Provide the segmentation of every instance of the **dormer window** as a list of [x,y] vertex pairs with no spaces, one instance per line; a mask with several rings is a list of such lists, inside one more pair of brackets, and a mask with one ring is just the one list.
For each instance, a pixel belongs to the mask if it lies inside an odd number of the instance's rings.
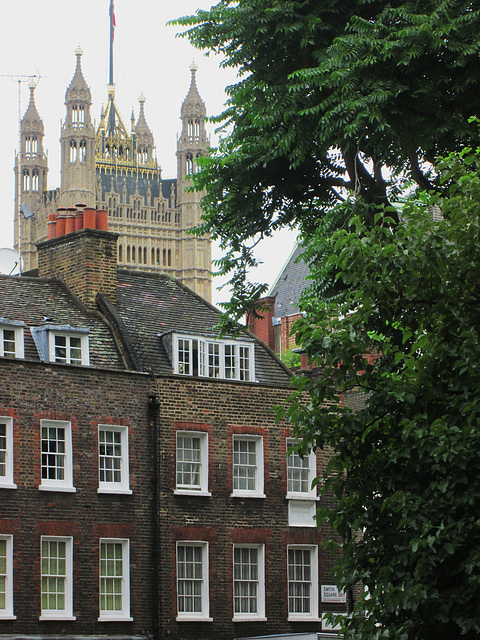
[[41,360],[48,362],[54,362],[66,364],[89,366],[89,346],[88,335],[90,331],[86,328],[72,327],[69,325],[58,325],[52,324],[39,327],[32,327],[31,331],[39,353]]
[[25,323],[18,321],[8,320],[4,318],[0,318],[0,357],[15,358],[24,358],[24,331]]
[[254,381],[254,350],[253,343],[177,334],[172,334],[171,357],[175,374],[213,378],[246,381]]

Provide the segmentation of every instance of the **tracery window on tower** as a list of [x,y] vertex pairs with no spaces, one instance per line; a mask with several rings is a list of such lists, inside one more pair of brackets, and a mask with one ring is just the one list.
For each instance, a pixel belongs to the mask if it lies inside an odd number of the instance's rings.
[[118,261],[121,263],[123,260],[123,247],[120,243],[118,246]]
[[130,247],[131,246],[127,245],[126,250],[126,262],[129,263],[131,259],[131,252]]
[[134,246],[132,246],[132,252],[131,261],[134,262],[136,261],[136,247]]
[[38,144],[37,137],[35,136],[27,136],[25,140],[25,145],[26,155],[27,159],[31,159],[35,157],[37,153],[38,148]]
[[74,140],[70,140],[70,163],[75,163],[77,159],[77,148],[76,143]]
[[83,105],[74,105],[72,108],[72,122],[73,128],[80,128],[84,126],[85,120],[85,109]]

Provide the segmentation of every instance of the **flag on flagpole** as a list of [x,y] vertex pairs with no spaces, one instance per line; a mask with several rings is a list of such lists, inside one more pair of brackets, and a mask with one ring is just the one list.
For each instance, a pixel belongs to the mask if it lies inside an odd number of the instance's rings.
[[111,22],[111,27],[112,41],[114,38],[114,32],[116,25],[115,15],[114,10],[114,0],[111,0],[110,6]]

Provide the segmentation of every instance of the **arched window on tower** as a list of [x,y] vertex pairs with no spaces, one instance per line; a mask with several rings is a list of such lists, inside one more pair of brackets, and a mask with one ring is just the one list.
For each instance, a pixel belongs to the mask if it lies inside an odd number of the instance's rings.
[[143,252],[143,260],[144,264],[147,264],[147,247],[144,247]]
[[166,266],[167,259],[166,256],[166,249],[163,249],[162,256],[162,262],[163,266]]
[[85,161],[86,163],[86,142],[87,141],[84,140],[80,141],[79,153],[80,155],[80,162],[84,163]]
[[157,248],[156,253],[156,265],[160,266],[160,250],[161,249]]
[[193,174],[193,158],[191,154],[187,154],[186,157],[186,175],[190,175]]
[[126,259],[127,263],[129,263],[131,259],[131,254],[130,247],[131,246],[127,245],[126,252]]
[[194,131],[193,122],[190,118],[187,122],[187,133],[188,141],[190,141],[190,143],[193,139]]
[[197,118],[195,121],[194,130],[194,134],[195,142],[199,142],[200,138],[200,122]]
[[151,250],[151,264],[154,265],[155,263],[155,250],[153,247]]
[[135,262],[136,260],[136,250],[135,246],[132,246],[132,262]]
[[85,120],[85,110],[83,105],[74,105],[72,108],[72,124],[75,129],[83,127]]
[[171,266],[171,249],[168,249],[168,266]]
[[71,142],[70,140],[70,163],[75,163],[77,159],[77,150],[76,143],[73,139]]
[[33,170],[32,175],[32,191],[38,191],[39,187],[39,179],[38,170]]
[[28,159],[32,159],[36,156],[38,148],[38,144],[36,136],[27,136],[25,140],[25,150],[27,158]]
[[30,177],[29,172],[28,170],[24,170],[23,173],[23,191],[29,191],[30,189]]
[[121,244],[118,247],[118,261],[121,263],[123,260],[123,248]]

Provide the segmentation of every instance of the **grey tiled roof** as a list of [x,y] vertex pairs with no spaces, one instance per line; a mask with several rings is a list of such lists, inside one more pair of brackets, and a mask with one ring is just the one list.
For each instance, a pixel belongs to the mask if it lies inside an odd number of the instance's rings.
[[[158,373],[172,373],[172,366],[162,341],[158,336],[171,331],[204,336],[218,336],[219,332],[216,327],[219,321],[220,313],[214,307],[177,281],[164,275],[119,270],[116,308],[117,324],[140,370]],[[290,377],[289,373],[268,348],[251,334],[245,331],[240,338],[255,342],[256,382],[284,385],[288,384]]]
[[275,305],[274,316],[279,318],[296,314],[300,312],[298,308],[298,301],[303,290],[308,286],[309,282],[306,278],[309,273],[308,265],[300,257],[304,249],[297,244],[271,289],[268,296],[276,296]]
[[0,316],[10,320],[23,321],[27,326],[24,331],[25,353],[26,358],[40,359],[33,340],[29,327],[45,326],[45,318],[50,318],[55,325],[69,325],[76,328],[90,328],[89,340],[90,362],[91,366],[119,368],[123,366],[110,331],[104,322],[96,316],[87,313],[70,293],[60,280],[0,275]]

